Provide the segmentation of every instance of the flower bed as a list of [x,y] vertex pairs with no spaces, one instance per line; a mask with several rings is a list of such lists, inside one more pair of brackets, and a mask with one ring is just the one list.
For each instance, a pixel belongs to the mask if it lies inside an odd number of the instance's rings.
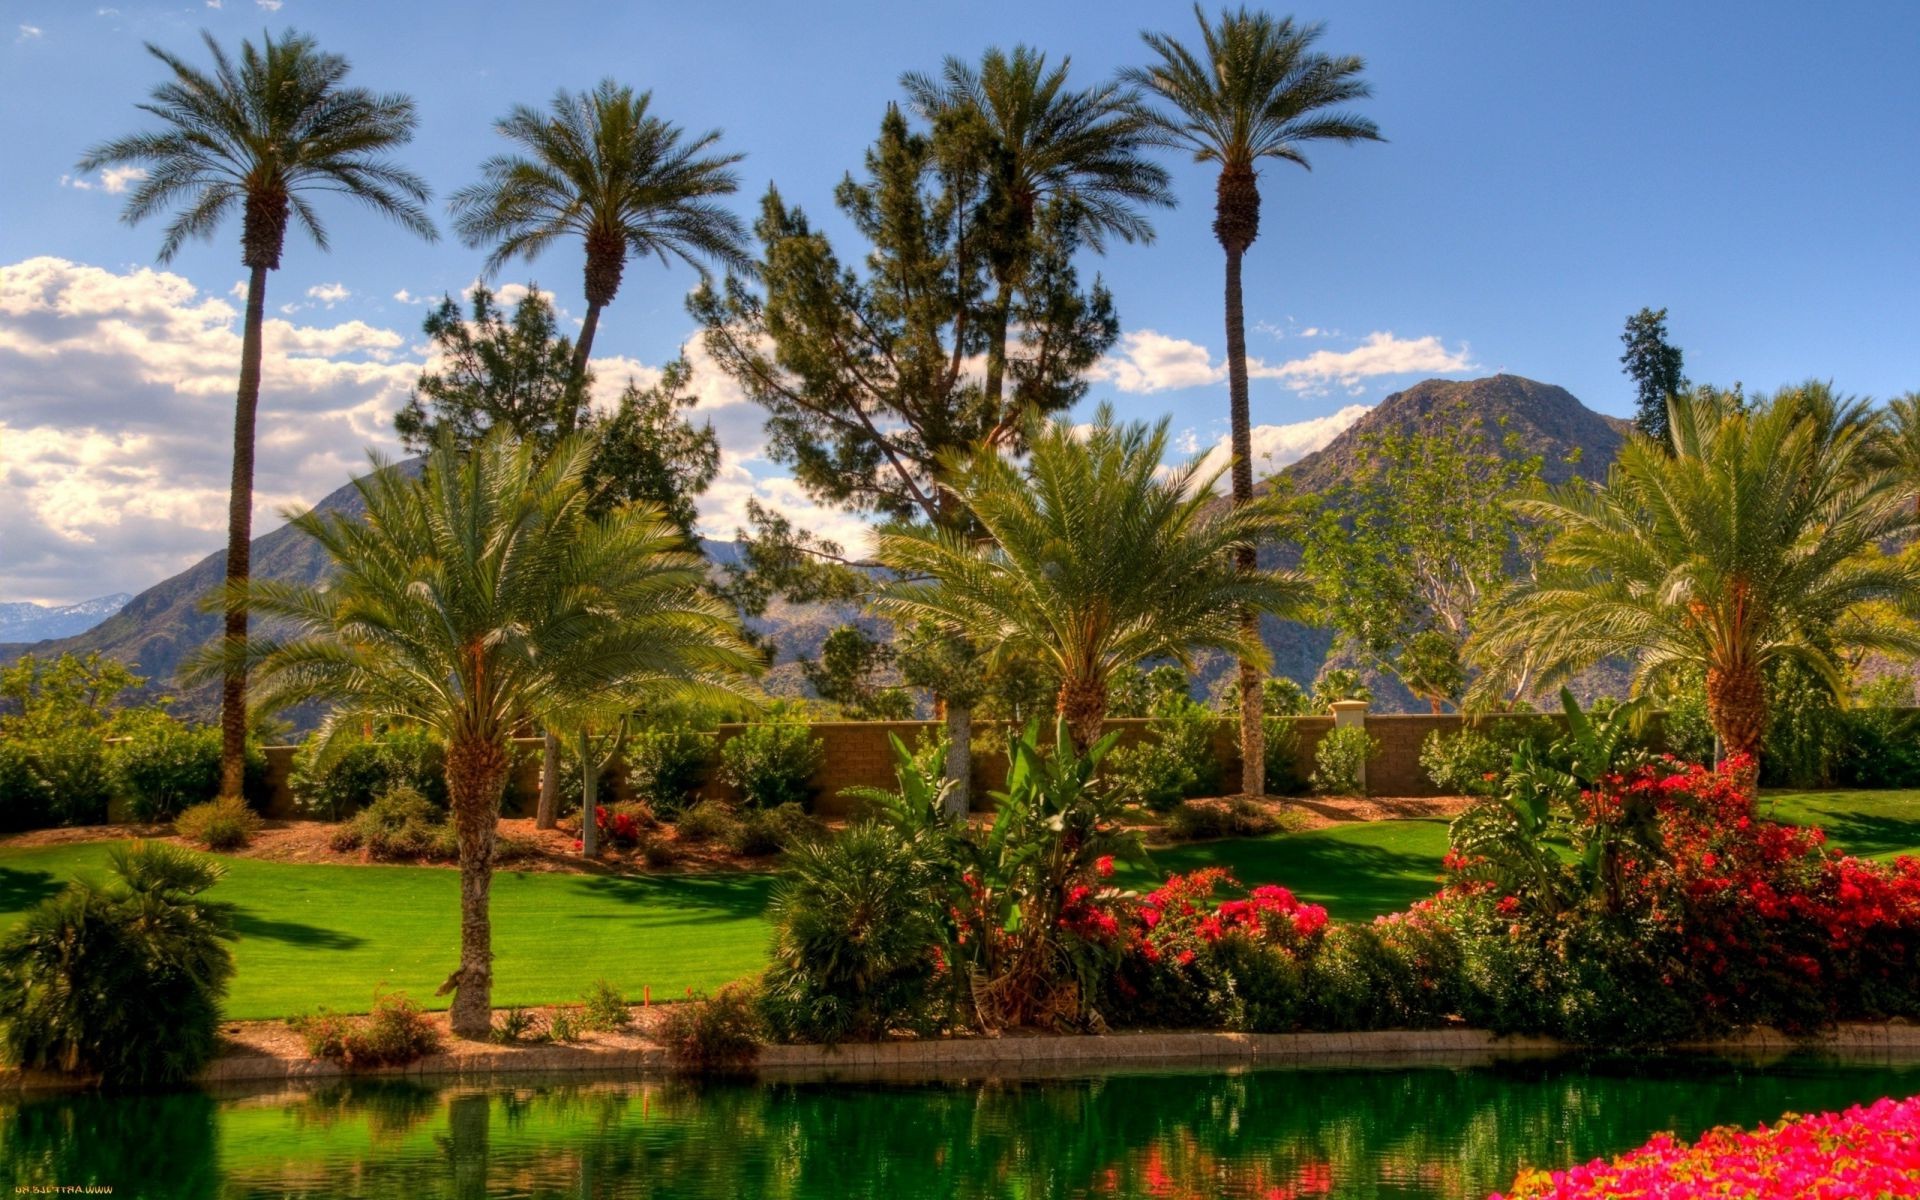
[[1777,1124],[1750,1131],[1727,1127],[1711,1130],[1689,1146],[1679,1143],[1669,1134],[1659,1134],[1640,1148],[1609,1161],[1599,1160],[1561,1172],[1523,1171],[1510,1193],[1491,1200],[1663,1200],[1709,1196],[1766,1200],[1837,1200],[1867,1197],[1896,1197],[1920,1194],[1920,1098],[1882,1099],[1871,1105],[1807,1117],[1788,1116]]

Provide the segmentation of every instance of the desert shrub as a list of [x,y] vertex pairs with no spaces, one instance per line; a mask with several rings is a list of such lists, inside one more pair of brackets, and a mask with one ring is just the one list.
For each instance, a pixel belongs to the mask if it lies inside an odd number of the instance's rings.
[[1379,751],[1380,743],[1361,727],[1352,726],[1330,729],[1321,739],[1315,749],[1315,768],[1310,782],[1317,793],[1328,795],[1355,795],[1363,793],[1362,774],[1366,761]]
[[496,1016],[489,1038],[497,1044],[513,1044],[551,1040],[548,1025],[539,1015],[523,1007],[513,1006],[507,1008]]
[[359,1017],[336,1014],[323,1010],[288,1022],[303,1038],[307,1054],[311,1058],[336,1061],[349,1070],[410,1063],[441,1050],[441,1034],[423,1009],[401,991],[377,995],[370,1015]]
[[331,844],[335,850],[364,849],[371,858],[386,860],[457,856],[451,826],[442,819],[444,812],[412,788],[400,784],[388,789],[335,831]]
[[1117,749],[1106,760],[1104,773],[1124,800],[1164,811],[1187,797],[1217,793],[1220,785],[1220,767],[1212,743],[1220,719],[1212,710],[1192,700],[1182,691],[1166,696],[1155,709],[1149,729],[1151,741]]
[[626,997],[615,985],[603,978],[595,981],[582,996],[581,1023],[585,1029],[597,1031],[614,1031],[626,1029],[632,1022],[632,1016]]
[[654,868],[662,868],[674,865],[680,858],[679,852],[673,841],[663,836],[655,834],[644,837],[639,845],[639,851],[642,859],[647,866]]
[[797,804],[789,803],[770,809],[750,810],[742,814],[726,838],[728,849],[739,856],[756,857],[779,853],[803,842],[820,838],[826,829]]
[[699,996],[668,1006],[655,1032],[676,1071],[687,1074],[725,1074],[747,1070],[756,1061],[763,1041],[764,1026],[759,1012],[757,991],[751,984],[736,982],[725,985],[711,996]]
[[546,1033],[548,1040],[558,1043],[570,1043],[579,1041],[585,1031],[580,1014],[572,1008],[562,1007],[553,1010],[548,1017]]
[[812,777],[822,761],[823,748],[805,724],[777,709],[769,721],[749,725],[721,745],[722,777],[729,786],[737,790],[744,806],[769,809],[787,803],[807,805],[813,796]]
[[228,850],[244,847],[261,826],[261,819],[241,799],[227,798],[208,801],[187,807],[175,820],[174,829],[178,835],[212,850]]
[[1843,713],[1846,734],[1838,751],[1835,772],[1837,779],[1851,786],[1874,788],[1909,788],[1920,784],[1920,716],[1911,709],[1912,681],[1903,678],[1888,677],[1860,689],[1852,706]]
[[1304,1020],[1312,1029],[1351,1030],[1422,1027],[1440,1023],[1453,1010],[1459,972],[1458,946],[1443,928],[1410,914],[1396,914],[1377,923],[1334,926],[1306,966]]
[[660,824],[651,807],[645,801],[622,801],[612,805],[596,805],[596,825],[601,845],[628,848],[641,844],[648,834],[658,829]]
[[378,796],[397,787],[408,788],[442,811],[447,807],[443,749],[424,731],[392,730],[370,740],[353,736],[323,757],[318,734],[306,739],[295,754],[287,782],[296,802],[306,814],[330,820],[344,819],[372,803]]
[[713,751],[713,736],[684,725],[664,725],[640,729],[630,737],[624,752],[628,789],[633,796],[648,802],[657,814],[670,817],[692,803],[706,777]]
[[1464,726],[1455,733],[1431,732],[1422,743],[1419,760],[1435,787],[1447,793],[1476,796],[1491,796],[1501,791],[1515,752],[1524,744],[1541,750],[1552,741],[1550,727],[1526,718],[1502,718]]
[[0,737],[0,830],[13,831],[40,828],[50,823],[50,798],[41,779],[34,769],[30,753],[24,743],[12,738]]
[[140,724],[112,749],[115,771],[126,793],[130,815],[140,821],[170,820],[185,808],[216,797],[220,786],[221,731],[215,726],[190,727],[163,716]]
[[187,1081],[211,1058],[216,1048],[221,1004],[233,971],[231,907],[201,897],[224,873],[217,863],[168,844],[138,842],[111,850],[112,881],[101,885],[80,879],[29,911],[0,941],[0,1012],[7,1014],[0,1045],[13,1065],[91,1075],[116,1085],[149,1085]]
[[832,841],[803,843],[790,853],[787,870],[768,909],[775,933],[772,965],[764,977],[761,1007],[773,1035],[782,1040],[832,1043],[846,1039],[873,1039],[899,1028],[926,1030],[936,1024],[932,1000],[937,946],[945,940],[938,907],[927,902],[941,878],[921,839],[889,826],[863,822]]
[[28,767],[45,799],[45,811],[50,823],[64,826],[100,824],[106,822],[115,787],[114,773],[105,743],[99,733],[81,728],[47,733],[28,744]]
[[738,822],[727,806],[717,801],[703,801],[684,810],[675,823],[676,832],[683,842],[696,843],[730,840]]
[[1290,715],[1274,715],[1270,712],[1263,719],[1265,750],[1265,790],[1270,794],[1287,795],[1303,791],[1307,783],[1299,769],[1299,734]]
[[1199,800],[1183,803],[1169,815],[1166,827],[1168,836],[1174,841],[1197,841],[1233,837],[1255,837],[1274,832],[1281,827],[1282,820],[1268,809],[1244,796],[1225,800]]

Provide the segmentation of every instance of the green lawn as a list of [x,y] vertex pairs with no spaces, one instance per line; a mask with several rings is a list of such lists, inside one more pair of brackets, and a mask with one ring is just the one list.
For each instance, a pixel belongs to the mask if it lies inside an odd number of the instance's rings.
[[[761,968],[770,935],[763,913],[772,882],[768,875],[608,877],[502,871],[495,876],[493,913],[497,1004],[535,1004],[572,1000],[595,978],[606,977],[637,998],[645,986],[662,998],[713,987]],[[457,932],[457,873],[441,868],[304,865],[225,859],[230,872],[212,894],[238,906],[237,973],[227,1011],[240,1019],[285,1016],[320,1006],[363,1011],[381,985],[439,1006],[432,993],[453,967]],[[1432,894],[1446,847],[1447,823],[1436,819],[1339,825],[1303,833],[1157,849],[1146,867],[1123,867],[1119,882],[1144,889],[1171,872],[1226,865],[1245,884],[1280,883],[1341,919],[1370,919]],[[1879,859],[1920,851],[1920,792],[1769,793],[1761,809],[1778,819],[1820,824],[1841,849]],[[106,843],[0,851],[0,931],[76,873],[103,873]]]
[[[771,933],[762,916],[772,882],[768,875],[609,877],[502,871],[494,876],[492,909],[496,1004],[532,1004],[574,1000],[595,978],[607,977],[637,1000],[645,986],[660,998],[682,995],[687,987],[708,989],[761,968]],[[438,868],[283,864],[228,858],[228,875],[209,895],[238,906],[235,978],[227,1010],[236,1019],[279,1017],[323,1005],[345,1011],[365,1011],[377,986],[401,990],[428,1005],[445,1006],[431,994],[457,963],[458,873]],[[104,874],[106,843],[0,852],[0,931],[13,924],[22,909],[55,891],[76,873]]]

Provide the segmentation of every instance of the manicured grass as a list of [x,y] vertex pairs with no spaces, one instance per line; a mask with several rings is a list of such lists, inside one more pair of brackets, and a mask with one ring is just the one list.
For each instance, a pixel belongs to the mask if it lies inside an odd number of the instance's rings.
[[[502,871],[494,876],[495,1003],[538,1004],[573,1000],[594,980],[605,976],[637,999],[645,986],[659,999],[713,987],[762,968],[770,934],[763,915],[773,879],[766,875],[611,877]],[[376,988],[399,989],[430,1005],[445,1006],[432,992],[454,967],[458,933],[457,873],[439,868],[284,864],[225,858],[229,873],[212,895],[238,906],[237,972],[227,1011],[238,1020],[286,1016],[324,1005],[342,1011],[365,1011]],[[1225,865],[1245,884],[1280,883],[1341,919],[1362,920],[1401,909],[1433,892],[1447,845],[1447,823],[1440,819],[1344,824],[1308,832],[1157,849],[1146,867],[1122,867],[1119,883],[1148,889],[1169,873]],[[1880,859],[1920,852],[1920,792],[1769,793],[1761,811],[1782,820],[1820,824],[1840,849]],[[107,844],[98,843],[0,851],[0,931],[77,873],[104,874]]]
[[[501,871],[494,876],[492,910],[496,1005],[573,1001],[594,979],[606,977],[638,1000],[647,985],[657,999],[682,996],[687,988],[709,989],[763,967],[770,933],[762,916],[773,881],[766,875],[607,877]],[[226,1011],[236,1020],[285,1016],[324,1006],[343,1011],[366,1011],[377,987],[404,991],[427,1005],[445,1007],[432,993],[458,963],[458,873],[439,868],[287,864],[223,858],[229,873],[209,896],[238,905],[235,977]],[[106,843],[0,851],[0,931],[12,925],[27,906],[56,891],[76,873],[105,875]]]
[[1854,855],[1885,861],[1903,854],[1920,854],[1920,791],[1767,792],[1762,795],[1758,811],[1777,820],[1822,827],[1834,845]]
[[1447,822],[1436,818],[1337,825],[1307,832],[1248,839],[1234,839],[1154,849],[1148,868],[1128,867],[1117,873],[1124,886],[1150,887],[1169,872],[1183,873],[1206,866],[1226,866],[1243,885],[1283,884],[1305,901],[1325,906],[1335,919],[1363,920],[1394,911],[1433,893],[1447,847]]

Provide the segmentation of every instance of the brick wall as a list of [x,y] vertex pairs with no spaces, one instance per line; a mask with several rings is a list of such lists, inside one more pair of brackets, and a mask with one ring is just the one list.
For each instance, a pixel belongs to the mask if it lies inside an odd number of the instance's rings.
[[[823,746],[823,762],[813,781],[816,811],[843,816],[851,807],[841,792],[852,787],[892,788],[894,780],[889,734],[897,735],[911,748],[923,734],[933,736],[941,729],[937,722],[821,722],[810,727]],[[1420,746],[1431,732],[1456,732],[1464,721],[1459,715],[1367,715],[1366,729],[1380,744],[1367,766],[1368,791],[1380,796],[1426,796],[1436,792],[1419,763]],[[996,748],[1006,734],[1004,725],[983,722],[975,727],[974,792],[983,808],[987,793],[1004,786],[1005,755]],[[516,739],[517,757],[503,809],[511,815],[530,815],[538,793],[540,740]],[[1312,772],[1314,748],[1334,723],[1330,716],[1288,718],[1295,734],[1291,766],[1302,784]],[[268,746],[269,782],[274,792],[268,815],[295,815],[286,782],[293,748]],[[1223,719],[1215,732],[1214,745],[1224,787],[1237,788],[1240,768],[1236,722]],[[714,763],[701,793],[709,798],[731,799],[735,793],[718,779],[718,747],[747,727],[731,723],[716,730]],[[601,796],[605,803],[627,798],[624,767],[617,762],[601,777]],[[1144,738],[1151,723],[1144,719],[1115,719],[1108,725],[1121,731],[1123,745]]]

